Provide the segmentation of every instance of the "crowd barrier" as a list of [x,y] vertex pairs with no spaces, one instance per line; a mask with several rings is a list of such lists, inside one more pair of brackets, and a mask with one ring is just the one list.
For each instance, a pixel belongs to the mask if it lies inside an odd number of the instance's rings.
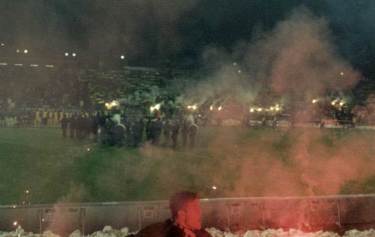
[[[215,227],[219,229],[234,231],[252,229],[282,228],[286,229],[295,228],[307,231],[327,230],[341,232],[351,229],[364,229],[375,228],[375,195],[348,195],[346,196],[300,197],[272,198],[232,198],[202,199],[201,203],[203,214],[203,225],[207,227]],[[126,226],[132,231],[138,230],[152,223],[163,221],[170,217],[168,201],[149,201],[146,202],[85,203],[73,204],[38,205],[24,206],[0,206],[0,230],[10,231],[20,224],[24,230],[38,233],[49,230],[64,236],[78,229],[85,234],[91,233],[108,225],[118,229]]]

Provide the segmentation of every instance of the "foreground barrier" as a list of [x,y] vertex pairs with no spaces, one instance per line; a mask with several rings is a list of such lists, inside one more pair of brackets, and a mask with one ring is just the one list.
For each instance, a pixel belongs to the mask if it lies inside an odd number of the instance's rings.
[[[375,228],[375,195],[348,195],[344,196],[303,197],[270,198],[235,198],[201,199],[202,203],[204,226],[233,231],[249,229],[256,229],[279,228],[288,229],[293,228],[307,231],[326,230],[341,232],[351,229],[364,229]],[[106,224],[118,229],[124,226],[128,226],[132,232],[150,224],[167,219],[170,215],[167,201],[151,201],[149,202],[130,202],[96,203],[65,204],[21,206],[0,206],[0,229],[10,231],[21,225],[26,231],[39,232],[50,230],[61,235],[66,235],[77,229],[86,234],[102,229]]]

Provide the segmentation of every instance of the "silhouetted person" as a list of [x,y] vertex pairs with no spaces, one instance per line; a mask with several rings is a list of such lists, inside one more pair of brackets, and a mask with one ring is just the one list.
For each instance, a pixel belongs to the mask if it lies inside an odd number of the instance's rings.
[[133,141],[134,143],[132,144],[136,147],[138,147],[142,142],[143,135],[144,129],[144,123],[142,118],[132,124],[134,125],[132,127]]
[[178,142],[178,138],[180,127],[179,121],[176,119],[172,121],[171,126],[171,133],[172,147],[175,148],[177,147]]
[[166,119],[163,124],[163,132],[164,142],[167,147],[170,143],[171,126],[171,122],[170,119]]
[[69,128],[70,136],[71,138],[75,138],[77,136],[78,116],[77,114],[73,114],[71,118],[69,120]]
[[150,117],[148,117],[147,120],[145,130],[146,128],[146,141],[151,141],[152,139],[151,125],[152,121]]
[[99,118],[98,114],[94,115],[91,115],[90,118],[90,131],[93,135],[94,136],[94,140],[96,140],[97,135],[99,126]]
[[154,145],[158,145],[159,143],[162,130],[163,125],[160,119],[161,118],[156,118],[151,121],[150,129],[151,135],[151,143]]
[[83,118],[84,122],[83,126],[84,132],[84,138],[89,137],[90,137],[90,135],[92,131],[92,125],[91,118],[89,114],[85,114],[87,115],[84,115],[84,120]]
[[69,121],[66,115],[64,113],[64,115],[60,122],[61,122],[61,126],[62,132],[63,137],[66,138],[67,134],[67,132]]
[[321,119],[319,124],[319,128],[324,128],[325,127],[325,123],[324,119]]
[[99,137],[102,144],[109,145],[114,145],[113,136],[113,128],[115,125],[115,123],[111,119],[107,117],[105,120],[104,126],[102,127],[100,127],[100,135]]
[[86,122],[87,122],[84,114],[82,114],[78,117],[77,122],[77,129],[76,127],[77,133],[77,138],[82,139],[85,137],[86,133],[87,126]]
[[195,141],[196,135],[198,131],[198,125],[197,125],[194,123],[190,125],[188,130],[189,140],[189,144],[191,148],[195,146]]
[[197,194],[192,192],[185,191],[177,193],[170,198],[169,204],[172,216],[171,219],[166,220],[165,222],[153,224],[146,227],[136,234],[136,237],[212,237],[209,233],[202,228],[201,223],[201,211],[200,202]]
[[121,146],[124,145],[125,139],[126,128],[123,124],[119,123],[112,128],[112,141],[113,145]]
[[277,125],[277,119],[275,115],[272,120],[272,128],[275,129],[276,129]]
[[47,114],[44,114],[41,121],[43,127],[46,127],[47,125],[48,119]]
[[106,121],[107,117],[103,112],[99,112],[96,117],[97,122],[99,127],[105,127],[106,125]]
[[184,148],[187,144],[189,129],[189,124],[187,120],[182,120],[181,130],[182,140],[182,145]]
[[261,123],[262,127],[268,126],[267,125],[267,121],[265,117],[262,117]]

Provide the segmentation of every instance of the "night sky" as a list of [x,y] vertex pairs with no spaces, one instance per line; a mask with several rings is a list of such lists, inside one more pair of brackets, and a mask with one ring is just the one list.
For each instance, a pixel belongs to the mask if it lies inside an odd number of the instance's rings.
[[207,47],[217,47],[230,53],[240,42],[250,41],[257,33],[270,31],[280,21],[288,17],[293,9],[302,5],[311,10],[315,15],[325,17],[332,31],[333,40],[339,54],[349,61],[367,77],[373,77],[375,73],[374,67],[375,63],[375,0],[307,0],[303,1],[293,0],[166,0],[2,0],[0,4],[1,27],[0,40],[6,44],[7,56],[17,48],[29,48],[31,56],[42,57],[54,57],[62,55],[65,51],[76,51],[82,59],[93,60],[111,60],[125,54],[130,64],[158,66],[168,61],[174,65],[183,67],[202,64],[202,54]]

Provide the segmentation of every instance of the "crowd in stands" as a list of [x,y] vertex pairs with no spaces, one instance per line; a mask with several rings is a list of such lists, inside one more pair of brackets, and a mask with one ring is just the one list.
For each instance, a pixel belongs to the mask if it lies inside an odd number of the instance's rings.
[[88,93],[87,85],[79,79],[79,71],[75,71],[70,69],[59,68],[59,67],[47,69],[48,68],[20,68],[8,66],[0,67],[0,109],[7,112],[7,111],[12,105],[19,110],[29,108],[40,108],[47,107],[56,109],[71,108],[78,106],[81,100],[87,102],[89,96]]

